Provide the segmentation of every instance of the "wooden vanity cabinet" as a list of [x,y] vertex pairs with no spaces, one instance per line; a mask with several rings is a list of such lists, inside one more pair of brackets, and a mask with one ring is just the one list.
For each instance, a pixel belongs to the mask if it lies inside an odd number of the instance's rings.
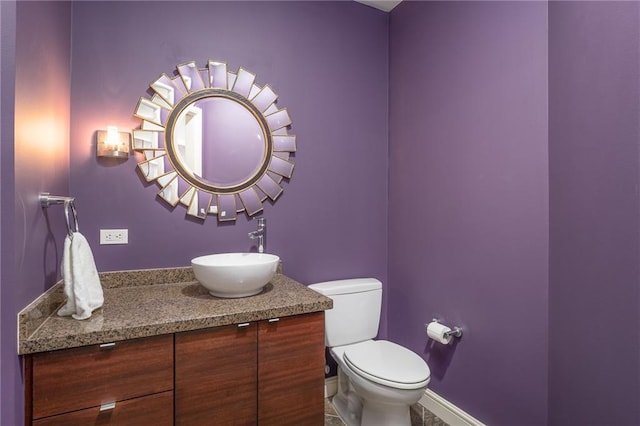
[[180,333],[176,334],[175,345],[176,378],[175,397],[176,425],[232,424],[237,425],[310,425],[324,425],[324,311],[251,323]]
[[31,385],[27,388],[25,408],[27,424],[32,420],[34,424],[77,424],[80,419],[92,419],[91,424],[113,424],[116,418],[119,425],[140,425],[134,420],[149,410],[155,410],[161,407],[161,413],[156,413],[160,420],[153,425],[172,424],[173,404],[165,402],[173,400],[173,334],[105,344],[33,354],[26,357],[25,381]]
[[41,426],[59,425],[173,425],[319,425],[324,425],[324,311],[249,323],[218,327],[107,344],[25,355],[25,423]]

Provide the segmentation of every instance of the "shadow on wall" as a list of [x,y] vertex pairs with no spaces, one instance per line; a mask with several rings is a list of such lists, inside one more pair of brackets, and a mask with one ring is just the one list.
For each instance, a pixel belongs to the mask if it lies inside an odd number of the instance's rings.
[[64,222],[63,216],[51,219],[48,210],[42,208],[42,212],[38,211],[30,224],[26,224],[26,220],[25,207],[20,197],[24,219],[23,227],[24,226],[23,234],[26,238],[22,238],[22,245],[18,254],[17,267],[18,270],[23,270],[26,256],[28,256],[29,248],[31,241],[27,235],[27,229],[36,229],[39,225],[40,220],[37,216],[42,213],[44,220],[44,227],[46,230],[42,252],[42,276],[44,279],[37,281],[43,284],[39,291],[43,292],[47,290],[57,282],[60,275],[61,253],[59,250],[60,245],[55,235],[53,229],[61,227],[58,223],[52,225],[52,221],[60,220]]
[[442,344],[432,339],[429,339],[425,347],[425,353],[427,357],[426,361],[431,372],[431,376],[436,378],[441,381],[444,377],[453,358],[457,345],[462,338],[454,338],[450,344]]

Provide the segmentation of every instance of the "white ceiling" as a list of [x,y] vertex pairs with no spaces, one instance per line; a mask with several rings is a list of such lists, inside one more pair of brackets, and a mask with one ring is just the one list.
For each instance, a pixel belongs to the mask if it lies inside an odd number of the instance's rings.
[[403,0],[355,0],[355,1],[375,8],[387,12],[389,12]]

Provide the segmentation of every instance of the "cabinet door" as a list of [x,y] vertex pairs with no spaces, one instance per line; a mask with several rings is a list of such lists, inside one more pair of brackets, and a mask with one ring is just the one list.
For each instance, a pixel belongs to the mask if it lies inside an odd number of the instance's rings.
[[63,426],[96,425],[139,426],[141,425],[173,426],[173,392],[169,391],[143,397],[117,402],[113,409],[106,411],[100,411],[100,407],[81,410],[70,413],[40,419],[33,422],[33,426]]
[[260,426],[271,425],[324,425],[324,367],[325,363],[324,352],[324,312],[308,314],[281,318],[277,321],[259,323],[258,338],[258,422]]
[[257,401],[256,393],[257,367],[256,351],[257,343],[257,325],[253,323],[248,325],[231,326],[177,333],[175,339],[175,415],[176,425],[256,425]]

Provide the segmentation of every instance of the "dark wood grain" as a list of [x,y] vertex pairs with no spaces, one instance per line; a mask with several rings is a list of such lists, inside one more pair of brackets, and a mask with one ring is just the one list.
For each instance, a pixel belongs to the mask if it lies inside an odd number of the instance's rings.
[[36,426],[71,426],[88,425],[101,426],[105,425],[134,426],[148,425],[159,426],[173,426],[173,391],[168,391],[161,393],[132,399],[116,403],[115,409],[101,412],[99,407],[91,408],[37,420],[32,424]]
[[[213,424],[236,425],[324,425],[324,312],[280,318],[277,322],[253,323],[246,327],[228,326],[120,342],[115,347],[102,349],[98,345],[36,354],[24,357],[25,387],[25,424],[44,425],[116,424],[125,425],[206,425]],[[116,400],[116,408],[100,414],[99,405]],[[175,395],[173,390],[175,370]]]
[[276,322],[260,322],[258,332],[258,422],[260,426],[308,425],[324,425],[324,311],[310,314],[282,318]]
[[173,389],[173,334],[123,341],[110,348],[100,348],[99,345],[41,353],[32,356],[33,384],[33,418],[36,419],[101,405],[103,403],[124,400]]
[[32,389],[32,355],[27,355],[22,358],[23,365],[24,383],[24,425],[31,425],[32,423],[33,406]]
[[175,403],[176,425],[255,425],[257,416],[257,325],[253,323],[247,327],[229,326],[176,334],[175,345]]

